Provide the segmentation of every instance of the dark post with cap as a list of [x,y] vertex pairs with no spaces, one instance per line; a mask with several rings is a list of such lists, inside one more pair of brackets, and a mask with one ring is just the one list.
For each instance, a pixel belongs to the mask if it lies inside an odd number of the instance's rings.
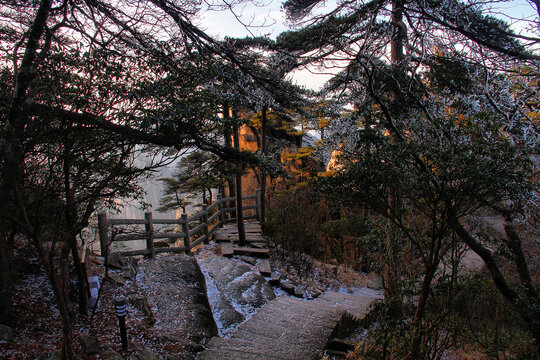
[[224,213],[223,195],[221,192],[217,197],[218,205],[218,209],[219,217],[218,215],[219,221],[219,228],[222,228],[224,223],[225,218]]
[[122,350],[126,350],[128,346],[125,319],[127,314],[126,305],[126,297],[115,297],[114,302],[117,316],[119,321],[119,325],[122,345]]
[[210,241],[209,236],[208,211],[207,206],[205,203],[203,206],[203,221],[205,225],[203,229],[204,231],[204,235],[206,238],[204,241],[205,244],[209,244]]

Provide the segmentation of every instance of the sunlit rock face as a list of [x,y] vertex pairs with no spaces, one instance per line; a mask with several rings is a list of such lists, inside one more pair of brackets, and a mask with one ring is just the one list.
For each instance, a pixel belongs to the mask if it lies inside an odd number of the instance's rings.
[[339,170],[344,166],[339,163],[339,158],[342,154],[342,152],[338,150],[333,150],[331,154],[331,156],[326,168],[326,171],[332,171]]

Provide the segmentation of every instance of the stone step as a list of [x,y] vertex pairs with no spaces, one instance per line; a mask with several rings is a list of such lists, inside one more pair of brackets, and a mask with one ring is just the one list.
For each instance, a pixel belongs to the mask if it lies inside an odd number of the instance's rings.
[[[229,339],[213,338],[207,345],[206,350],[199,354],[198,359],[211,360],[249,360],[253,359],[280,360],[300,360],[320,359],[333,331],[346,312],[357,318],[363,317],[370,303],[382,295],[372,290],[367,290],[360,295],[325,292],[315,300],[310,301],[299,298],[279,296],[261,307],[250,319],[239,325],[234,334]],[[261,258],[257,263],[258,271],[264,275],[271,275],[268,244],[262,235],[258,223],[246,223],[246,239],[253,246],[237,247],[238,233],[235,225],[229,225],[219,230],[215,237],[221,248],[222,253],[227,256],[242,255]],[[290,284],[290,291],[300,296],[304,293],[300,287]],[[343,355],[343,347],[337,346],[330,351],[338,351],[337,355]]]
[[264,258],[269,258],[269,251],[268,249],[264,249],[249,247],[234,247],[233,250],[234,254],[245,255]]
[[[238,234],[228,234],[218,233],[214,237],[216,242],[231,241],[239,241],[239,237]],[[259,234],[246,234],[246,241],[251,242],[262,242],[266,243],[267,241]]]
[[329,342],[327,346],[328,350],[332,350],[344,352],[352,351],[356,347],[357,343],[353,341],[338,338],[334,338],[329,341]]
[[204,360],[260,360],[264,359],[269,360],[283,360],[285,359],[276,358],[269,354],[263,354],[255,352],[242,352],[217,348],[218,349],[208,349],[204,351],[198,355],[197,359]]
[[340,357],[344,358],[347,356],[348,352],[333,350],[329,349],[325,351],[326,355],[329,355],[335,357]]
[[270,260],[268,259],[261,259],[257,265],[259,271],[261,275],[266,276],[270,276],[271,274],[271,267]]
[[324,304],[329,307],[339,308],[344,310],[356,319],[362,319],[368,312],[369,304],[378,299],[382,299],[382,293],[366,288],[365,292],[360,296],[353,294],[346,294],[332,291],[328,291],[320,295],[314,302]]
[[220,246],[222,256],[231,257],[233,256],[233,244],[229,242],[230,243],[221,243]]
[[[280,360],[301,359],[307,359],[314,358],[313,356],[318,353],[314,352],[310,349],[305,349],[297,344],[290,344],[286,345],[269,338],[258,338],[257,341],[250,341],[233,338],[229,339],[217,338],[212,338],[208,345],[208,349],[226,351],[230,353],[243,354],[249,353],[250,354],[259,355],[258,359],[273,359]],[[231,360],[236,359],[234,356]]]
[[[352,307],[354,300],[359,308],[367,308],[369,302],[373,297],[367,296],[368,300],[349,294],[342,294],[335,292],[329,292],[321,295],[321,300],[306,301],[302,299],[280,296],[265,305],[247,321],[241,324],[230,339],[213,338],[209,343],[206,350],[200,354],[199,359],[210,360],[256,359],[281,360],[320,359],[331,335],[344,313],[346,308]],[[344,355],[343,348],[330,349],[336,351],[336,355]],[[342,308],[341,303],[345,304]]]

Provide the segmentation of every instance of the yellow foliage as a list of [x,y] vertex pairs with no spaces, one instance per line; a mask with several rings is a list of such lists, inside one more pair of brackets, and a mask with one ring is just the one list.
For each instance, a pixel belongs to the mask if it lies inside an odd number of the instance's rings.
[[324,118],[321,118],[318,122],[318,127],[320,128],[324,128],[328,126],[329,124],[329,120],[323,117]]
[[322,172],[321,172],[317,175],[320,177],[328,177],[333,176],[336,172],[336,170],[330,170]]
[[306,147],[302,147],[298,148],[296,152],[291,154],[284,154],[287,159],[295,160],[310,156],[313,154],[314,148],[310,146]]
[[536,124],[540,124],[540,111],[531,111],[528,113],[528,117]]
[[304,181],[305,182],[300,182],[294,185],[291,189],[294,190],[299,190],[307,187],[308,186],[308,182]]

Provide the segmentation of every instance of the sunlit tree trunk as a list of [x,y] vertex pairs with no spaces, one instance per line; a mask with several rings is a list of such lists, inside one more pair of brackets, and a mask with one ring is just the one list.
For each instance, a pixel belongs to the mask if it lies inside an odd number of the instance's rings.
[[[260,200],[261,222],[264,223],[266,216],[266,180],[267,176],[264,167],[261,170],[261,177],[260,186],[261,184],[260,195],[261,199]],[[263,106],[262,110],[261,121],[261,152],[264,157],[267,153],[267,141],[266,137],[267,135],[267,106]]]
[[[241,162],[237,161],[236,168],[235,180],[236,190],[236,209],[237,225],[239,237],[239,246],[245,246],[246,244],[245,230],[243,216],[242,205],[242,171],[240,167],[240,163]],[[240,150],[239,135],[239,129],[236,125],[233,130],[234,146],[235,150]]]
[[[228,193],[229,197],[234,197],[236,196],[234,176],[228,176],[226,180],[229,194]],[[231,148],[233,147],[232,140],[232,136],[229,125],[226,125],[224,132],[224,138],[226,147]],[[226,119],[230,119],[230,108],[227,102],[223,106],[223,117]],[[231,202],[227,207],[233,207],[235,203]]]

